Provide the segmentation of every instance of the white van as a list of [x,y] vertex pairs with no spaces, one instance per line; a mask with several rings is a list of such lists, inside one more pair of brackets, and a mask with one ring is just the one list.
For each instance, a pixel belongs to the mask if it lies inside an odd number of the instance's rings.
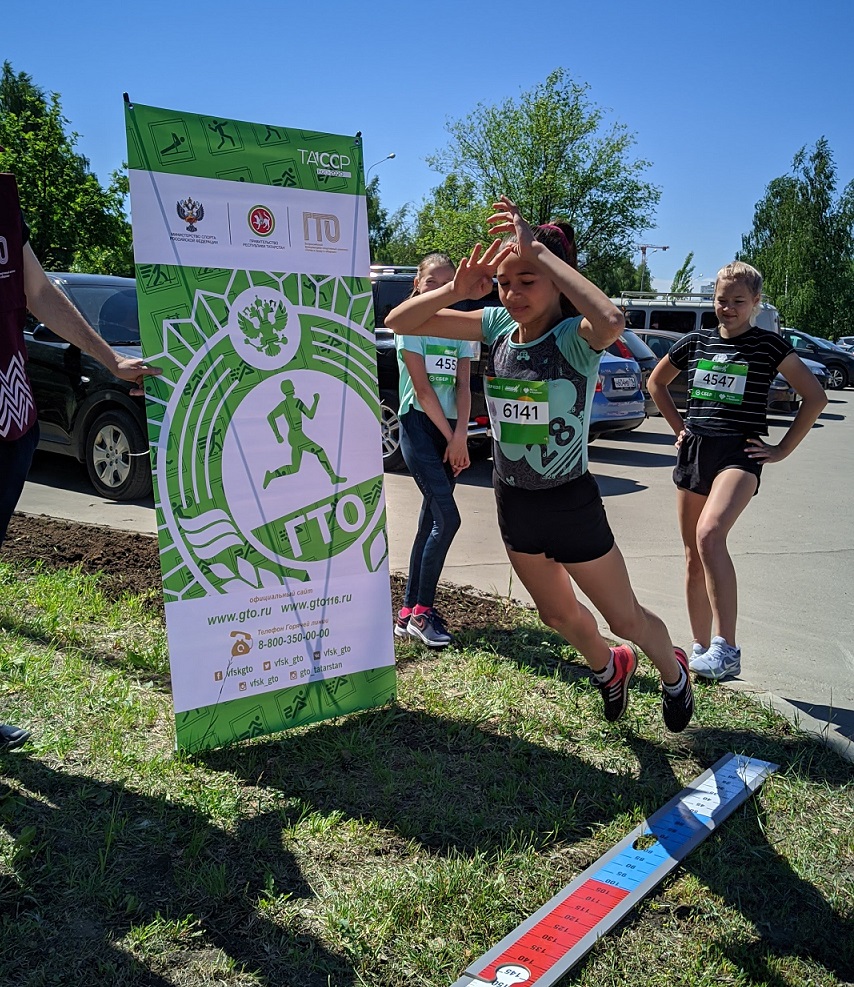
[[[687,333],[697,329],[715,327],[719,323],[714,311],[713,296],[709,293],[632,292],[628,291],[610,300],[625,312],[627,327],[631,329],[650,330],[658,329],[673,332]],[[761,309],[755,320],[756,326],[781,334],[779,311],[772,305],[763,301]]]

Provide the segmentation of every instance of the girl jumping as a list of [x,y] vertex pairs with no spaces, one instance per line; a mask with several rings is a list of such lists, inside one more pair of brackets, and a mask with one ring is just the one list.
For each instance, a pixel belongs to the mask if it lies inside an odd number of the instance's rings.
[[[735,569],[727,547],[728,534],[759,488],[762,466],[785,459],[807,434],[828,401],[820,384],[780,335],[751,325],[761,303],[762,275],[747,263],[733,262],[717,272],[714,301],[719,326],[689,333],[675,344],[654,370],[647,384],[652,398],[676,435],[677,461],[673,476],[677,489],[678,523],[685,548],[687,607],[694,641],[690,667],[700,677],[716,680],[741,674],[741,652],[736,642],[737,590]],[[762,437],[768,435],[766,410],[769,387],[778,370],[802,397],[800,409],[779,445],[767,444]],[[687,368],[691,384],[685,420],[678,412],[666,385]]]
[[[672,644],[664,623],[635,599],[623,558],[609,527],[596,482],[587,469],[587,444],[590,412],[601,352],[622,333],[625,318],[603,293],[577,271],[573,230],[567,225],[544,225],[533,231],[510,200],[503,196],[489,222],[492,233],[508,234],[503,244],[496,241],[483,253],[478,244],[443,287],[403,302],[385,321],[394,332],[481,341],[488,343],[487,395],[494,440],[494,485],[500,529],[512,567],[529,591],[544,623],[561,633],[586,659],[602,694],[606,720],[615,721],[626,711],[629,686],[637,666],[637,652],[631,644],[611,647],[599,633],[594,615],[576,598],[573,580],[594,603],[615,635],[637,643],[649,656],[662,676],[664,722],[671,731],[682,731],[690,720],[694,707],[686,654]],[[489,293],[496,272],[503,307],[468,313],[449,310],[447,306]]]
[[[403,605],[395,620],[394,632],[397,637],[412,637],[431,648],[443,648],[454,641],[434,606],[437,585],[448,551],[462,521],[453,496],[455,477],[470,464],[466,437],[471,407],[470,360],[479,355],[479,344],[420,335],[398,335],[396,341],[400,378],[400,396],[401,450],[407,466],[424,497],[412,551]],[[439,289],[454,279],[455,268],[446,254],[432,253],[420,262],[414,282],[413,297]]]

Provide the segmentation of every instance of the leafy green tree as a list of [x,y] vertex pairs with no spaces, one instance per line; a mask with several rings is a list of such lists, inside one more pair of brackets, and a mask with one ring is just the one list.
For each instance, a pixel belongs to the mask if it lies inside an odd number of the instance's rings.
[[614,256],[602,255],[589,258],[584,266],[584,272],[587,277],[610,297],[618,297],[622,291],[641,291],[641,277],[647,284],[651,283],[651,275],[648,266],[642,271],[626,253]]
[[676,294],[690,294],[692,290],[695,273],[695,265],[693,264],[694,252],[690,251],[687,255],[682,265],[675,274],[670,287],[670,292]]
[[404,205],[391,215],[382,205],[380,199],[378,175],[373,177],[366,187],[366,193],[368,217],[370,254],[373,263],[395,265],[411,265],[417,263],[417,252],[414,245],[409,222],[409,205]]
[[30,225],[32,246],[46,268],[60,270],[76,269],[101,270],[124,274],[131,274],[130,227],[124,212],[126,187],[116,175],[106,190],[90,170],[88,160],[75,151],[78,135],[67,130],[68,120],[63,116],[59,95],[55,93],[48,95],[25,73],[15,73],[7,60],[0,74],[0,148],[0,167],[16,174],[23,209]]
[[[531,90],[497,105],[479,104],[471,114],[447,125],[451,140],[447,147],[427,159],[429,166],[449,177],[434,191],[433,216],[425,219],[426,226],[453,219],[460,232],[467,221],[461,216],[448,216],[444,200],[455,190],[470,206],[472,227],[478,225],[482,213],[502,192],[515,200],[526,218],[538,225],[554,219],[566,220],[574,226],[580,255],[590,258],[630,253],[630,245],[640,231],[651,226],[661,191],[643,178],[650,162],[631,156],[636,138],[621,124],[606,125],[603,111],[588,99],[589,87],[575,82],[559,68]],[[486,235],[481,225],[475,237],[467,239],[467,248]],[[453,180],[454,190],[446,187]]]
[[833,338],[854,332],[854,180],[837,196],[836,170],[828,142],[823,136],[809,153],[803,146],[793,158],[792,173],[773,179],[755,208],[752,231],[743,236],[739,258],[755,265],[764,274],[764,292],[779,309],[784,323],[818,335]]
[[473,181],[451,173],[440,185],[433,189],[431,197],[423,203],[416,217],[415,238],[416,251],[419,257],[435,251],[445,252],[456,262],[471,250],[475,243],[484,242],[487,235],[486,221],[492,210],[480,201]]

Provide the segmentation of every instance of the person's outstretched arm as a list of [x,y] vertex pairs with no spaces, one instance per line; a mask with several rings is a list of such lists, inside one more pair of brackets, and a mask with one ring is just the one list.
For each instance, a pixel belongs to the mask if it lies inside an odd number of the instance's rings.
[[24,283],[28,309],[43,323],[59,336],[93,357],[118,378],[138,384],[131,394],[138,395],[144,394],[142,383],[144,376],[161,374],[161,369],[148,365],[144,360],[125,358],[118,353],[96,333],[70,301],[46,276],[31,246],[27,243],[23,247],[24,261]]
[[385,322],[387,328],[400,335],[425,335],[474,341],[482,339],[482,315],[480,311],[465,312],[451,311],[447,307],[467,299],[479,299],[492,291],[494,272],[509,251],[496,240],[481,254],[481,244],[476,245],[469,256],[461,261],[452,281],[436,289],[413,296],[400,304],[387,315]]

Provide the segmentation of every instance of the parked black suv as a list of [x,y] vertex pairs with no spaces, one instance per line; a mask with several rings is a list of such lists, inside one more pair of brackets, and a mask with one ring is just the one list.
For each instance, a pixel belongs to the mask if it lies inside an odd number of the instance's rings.
[[[393,333],[385,327],[385,319],[390,311],[411,295],[417,268],[411,267],[372,265],[371,274],[376,330],[377,359],[382,421],[383,462],[386,470],[397,470],[403,467],[403,457],[400,449],[399,396],[399,370]],[[488,443],[488,417],[483,387],[483,373],[485,365],[485,351],[482,347],[480,359],[471,361],[471,381],[472,403],[468,434],[471,447]],[[474,310],[500,305],[496,287],[491,294],[483,299],[461,303],[454,308]]]
[[[29,315],[24,332],[28,355],[28,370],[38,411],[41,450],[70,454],[85,464],[93,485],[101,496],[116,500],[132,500],[149,494],[152,484],[144,402],[143,397],[130,397],[131,384],[116,378],[100,364]],[[48,273],[48,277],[71,301],[89,323],[112,347],[128,358],[141,357],[135,279],[87,274]]]

